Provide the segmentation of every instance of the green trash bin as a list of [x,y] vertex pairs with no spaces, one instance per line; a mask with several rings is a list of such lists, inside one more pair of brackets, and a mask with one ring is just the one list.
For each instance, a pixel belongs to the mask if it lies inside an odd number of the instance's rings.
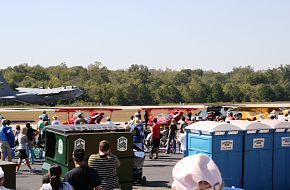
[[16,166],[17,164],[13,162],[4,161],[0,161],[0,165],[2,168],[4,172],[4,186],[7,188],[12,189],[16,189],[16,173],[15,175]]
[[105,124],[91,124],[89,125],[70,125],[48,126],[46,128],[46,132],[45,161],[42,167],[43,173],[47,173],[48,170],[53,163],[60,165],[62,169],[62,177],[70,170],[74,168],[74,163],[72,159],[72,153],[74,149],[82,148],[85,149],[85,158],[87,161],[91,154],[98,153],[98,148],[100,141],[104,140],[108,140],[110,142],[111,148],[112,153],[117,156],[121,164],[118,170],[118,175],[120,183],[122,190],[132,190],[133,166],[133,140],[132,133],[125,131],[125,129],[115,125]]

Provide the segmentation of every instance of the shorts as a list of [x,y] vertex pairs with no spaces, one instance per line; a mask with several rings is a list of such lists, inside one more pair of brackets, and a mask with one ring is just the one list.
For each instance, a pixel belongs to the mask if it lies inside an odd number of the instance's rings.
[[153,138],[153,147],[155,148],[159,148],[160,144],[160,139]]
[[27,158],[27,154],[25,149],[20,149],[19,152],[19,158],[22,159],[26,159]]

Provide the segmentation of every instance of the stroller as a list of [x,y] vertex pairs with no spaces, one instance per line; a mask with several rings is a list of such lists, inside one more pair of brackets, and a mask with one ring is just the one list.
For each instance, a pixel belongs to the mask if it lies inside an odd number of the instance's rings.
[[147,177],[143,176],[143,164],[145,159],[144,144],[144,131],[143,124],[141,123],[137,124],[133,124],[131,127],[131,131],[133,134],[133,181],[134,183],[138,183],[142,185],[146,184],[146,178]]
[[143,176],[143,166],[145,158],[145,154],[144,150],[140,149],[139,147],[134,144],[133,145],[133,178],[133,183],[144,185],[146,184],[146,178],[147,177]]

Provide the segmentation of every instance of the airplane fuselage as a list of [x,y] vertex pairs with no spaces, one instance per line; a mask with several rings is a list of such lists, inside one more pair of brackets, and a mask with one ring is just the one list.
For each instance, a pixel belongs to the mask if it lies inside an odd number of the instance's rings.
[[56,93],[55,89],[33,89],[19,88],[19,92],[14,96],[16,96],[14,100],[19,102],[33,104],[42,104],[44,105],[53,104],[60,100],[65,100],[74,98],[79,96],[83,93],[80,89],[76,88],[66,89],[62,89]]
[[68,86],[50,89],[50,88],[46,89],[40,88],[17,88],[15,92],[9,85],[5,79],[1,74],[0,76],[0,100],[2,99],[6,99],[15,101],[23,103],[36,104],[51,105],[56,103],[57,101],[71,99],[79,96],[83,94],[83,93],[80,89],[73,86]]

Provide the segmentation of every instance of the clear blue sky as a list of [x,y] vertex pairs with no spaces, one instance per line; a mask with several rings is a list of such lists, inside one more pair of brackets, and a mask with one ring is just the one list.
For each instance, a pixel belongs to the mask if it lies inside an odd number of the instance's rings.
[[86,1],[72,0],[68,1],[52,0],[47,1],[29,0],[27,1],[1,1],[0,6],[0,68],[26,63],[33,65],[39,64],[43,66],[55,65],[65,62],[69,66],[81,65],[85,67],[90,64],[99,61],[110,69],[128,68],[132,64],[141,64],[146,65],[150,68],[161,68],[180,69],[185,68],[211,70],[225,72],[230,71],[234,67],[251,65],[256,69],[264,69],[276,67],[282,64],[290,64],[290,0],[218,0],[214,1],[200,0],[126,0]]

